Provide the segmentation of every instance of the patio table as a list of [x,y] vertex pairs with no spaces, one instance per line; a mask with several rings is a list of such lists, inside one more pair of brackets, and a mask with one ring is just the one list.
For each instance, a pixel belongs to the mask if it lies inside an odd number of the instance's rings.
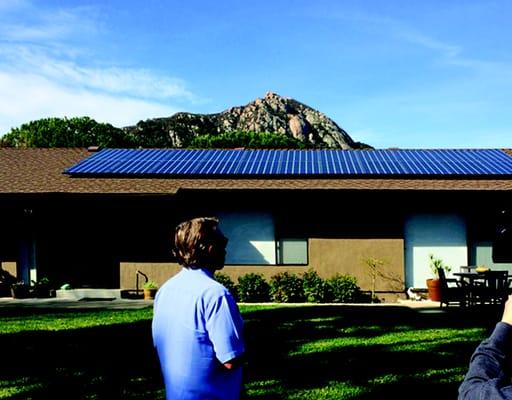
[[453,273],[453,275],[458,277],[461,284],[465,289],[466,302],[468,305],[483,304],[486,302],[493,303],[501,303],[506,299],[509,284],[507,271],[488,271],[484,272],[463,272]]

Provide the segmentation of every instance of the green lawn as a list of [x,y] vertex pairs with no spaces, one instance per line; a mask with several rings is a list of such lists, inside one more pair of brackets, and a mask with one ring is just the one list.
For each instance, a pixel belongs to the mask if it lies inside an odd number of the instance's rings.
[[[454,310],[446,313],[422,313],[401,307],[277,306],[240,306],[245,319],[248,350],[248,364],[245,370],[245,386],[247,399],[406,399],[421,397],[424,392],[438,400],[456,398],[456,390],[466,370],[470,355],[479,341],[489,333],[497,318],[498,310],[486,310],[476,313],[463,313]],[[141,310],[83,311],[79,312],[0,309],[0,343],[2,354],[0,369],[0,398],[21,399],[56,398],[79,399],[164,399],[164,393],[157,360],[152,346],[150,328],[152,309]]]

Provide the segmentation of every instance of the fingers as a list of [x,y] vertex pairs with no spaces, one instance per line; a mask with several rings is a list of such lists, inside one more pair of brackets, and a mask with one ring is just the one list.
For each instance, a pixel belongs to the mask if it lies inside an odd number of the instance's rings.
[[508,323],[508,324],[512,325],[512,295],[509,295],[504,307],[503,317],[502,318],[502,322]]

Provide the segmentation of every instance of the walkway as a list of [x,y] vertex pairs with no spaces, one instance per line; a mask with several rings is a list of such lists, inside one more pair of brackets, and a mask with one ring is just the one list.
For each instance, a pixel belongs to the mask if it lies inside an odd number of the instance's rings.
[[16,299],[9,297],[0,298],[0,308],[23,308],[66,309],[140,309],[153,306],[153,300],[135,300],[127,299],[105,300],[92,299],[82,300],[72,300],[52,298],[38,298]]
[[[9,297],[0,298],[0,308],[17,308],[72,309],[139,309],[152,306],[154,301],[150,300],[116,299],[114,300],[98,299],[76,300],[50,298],[38,298],[16,299]],[[439,303],[426,300],[422,301],[400,300],[396,303],[357,304],[324,304],[326,305],[355,306],[380,307],[401,306],[424,311],[441,311],[439,307]],[[318,306],[323,304],[313,303],[299,303],[302,305],[307,305]],[[279,305],[298,305],[296,304],[282,303]],[[256,303],[246,303],[250,305]]]

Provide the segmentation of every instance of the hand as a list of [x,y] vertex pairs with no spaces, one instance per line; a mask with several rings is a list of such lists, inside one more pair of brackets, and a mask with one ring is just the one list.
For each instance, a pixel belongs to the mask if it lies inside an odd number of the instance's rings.
[[240,356],[231,360],[230,360],[223,364],[224,367],[229,370],[232,370],[239,367],[243,365],[244,361],[244,355]]
[[508,299],[505,304],[504,309],[503,316],[501,321],[506,323],[510,325],[512,325],[512,295],[509,295]]

